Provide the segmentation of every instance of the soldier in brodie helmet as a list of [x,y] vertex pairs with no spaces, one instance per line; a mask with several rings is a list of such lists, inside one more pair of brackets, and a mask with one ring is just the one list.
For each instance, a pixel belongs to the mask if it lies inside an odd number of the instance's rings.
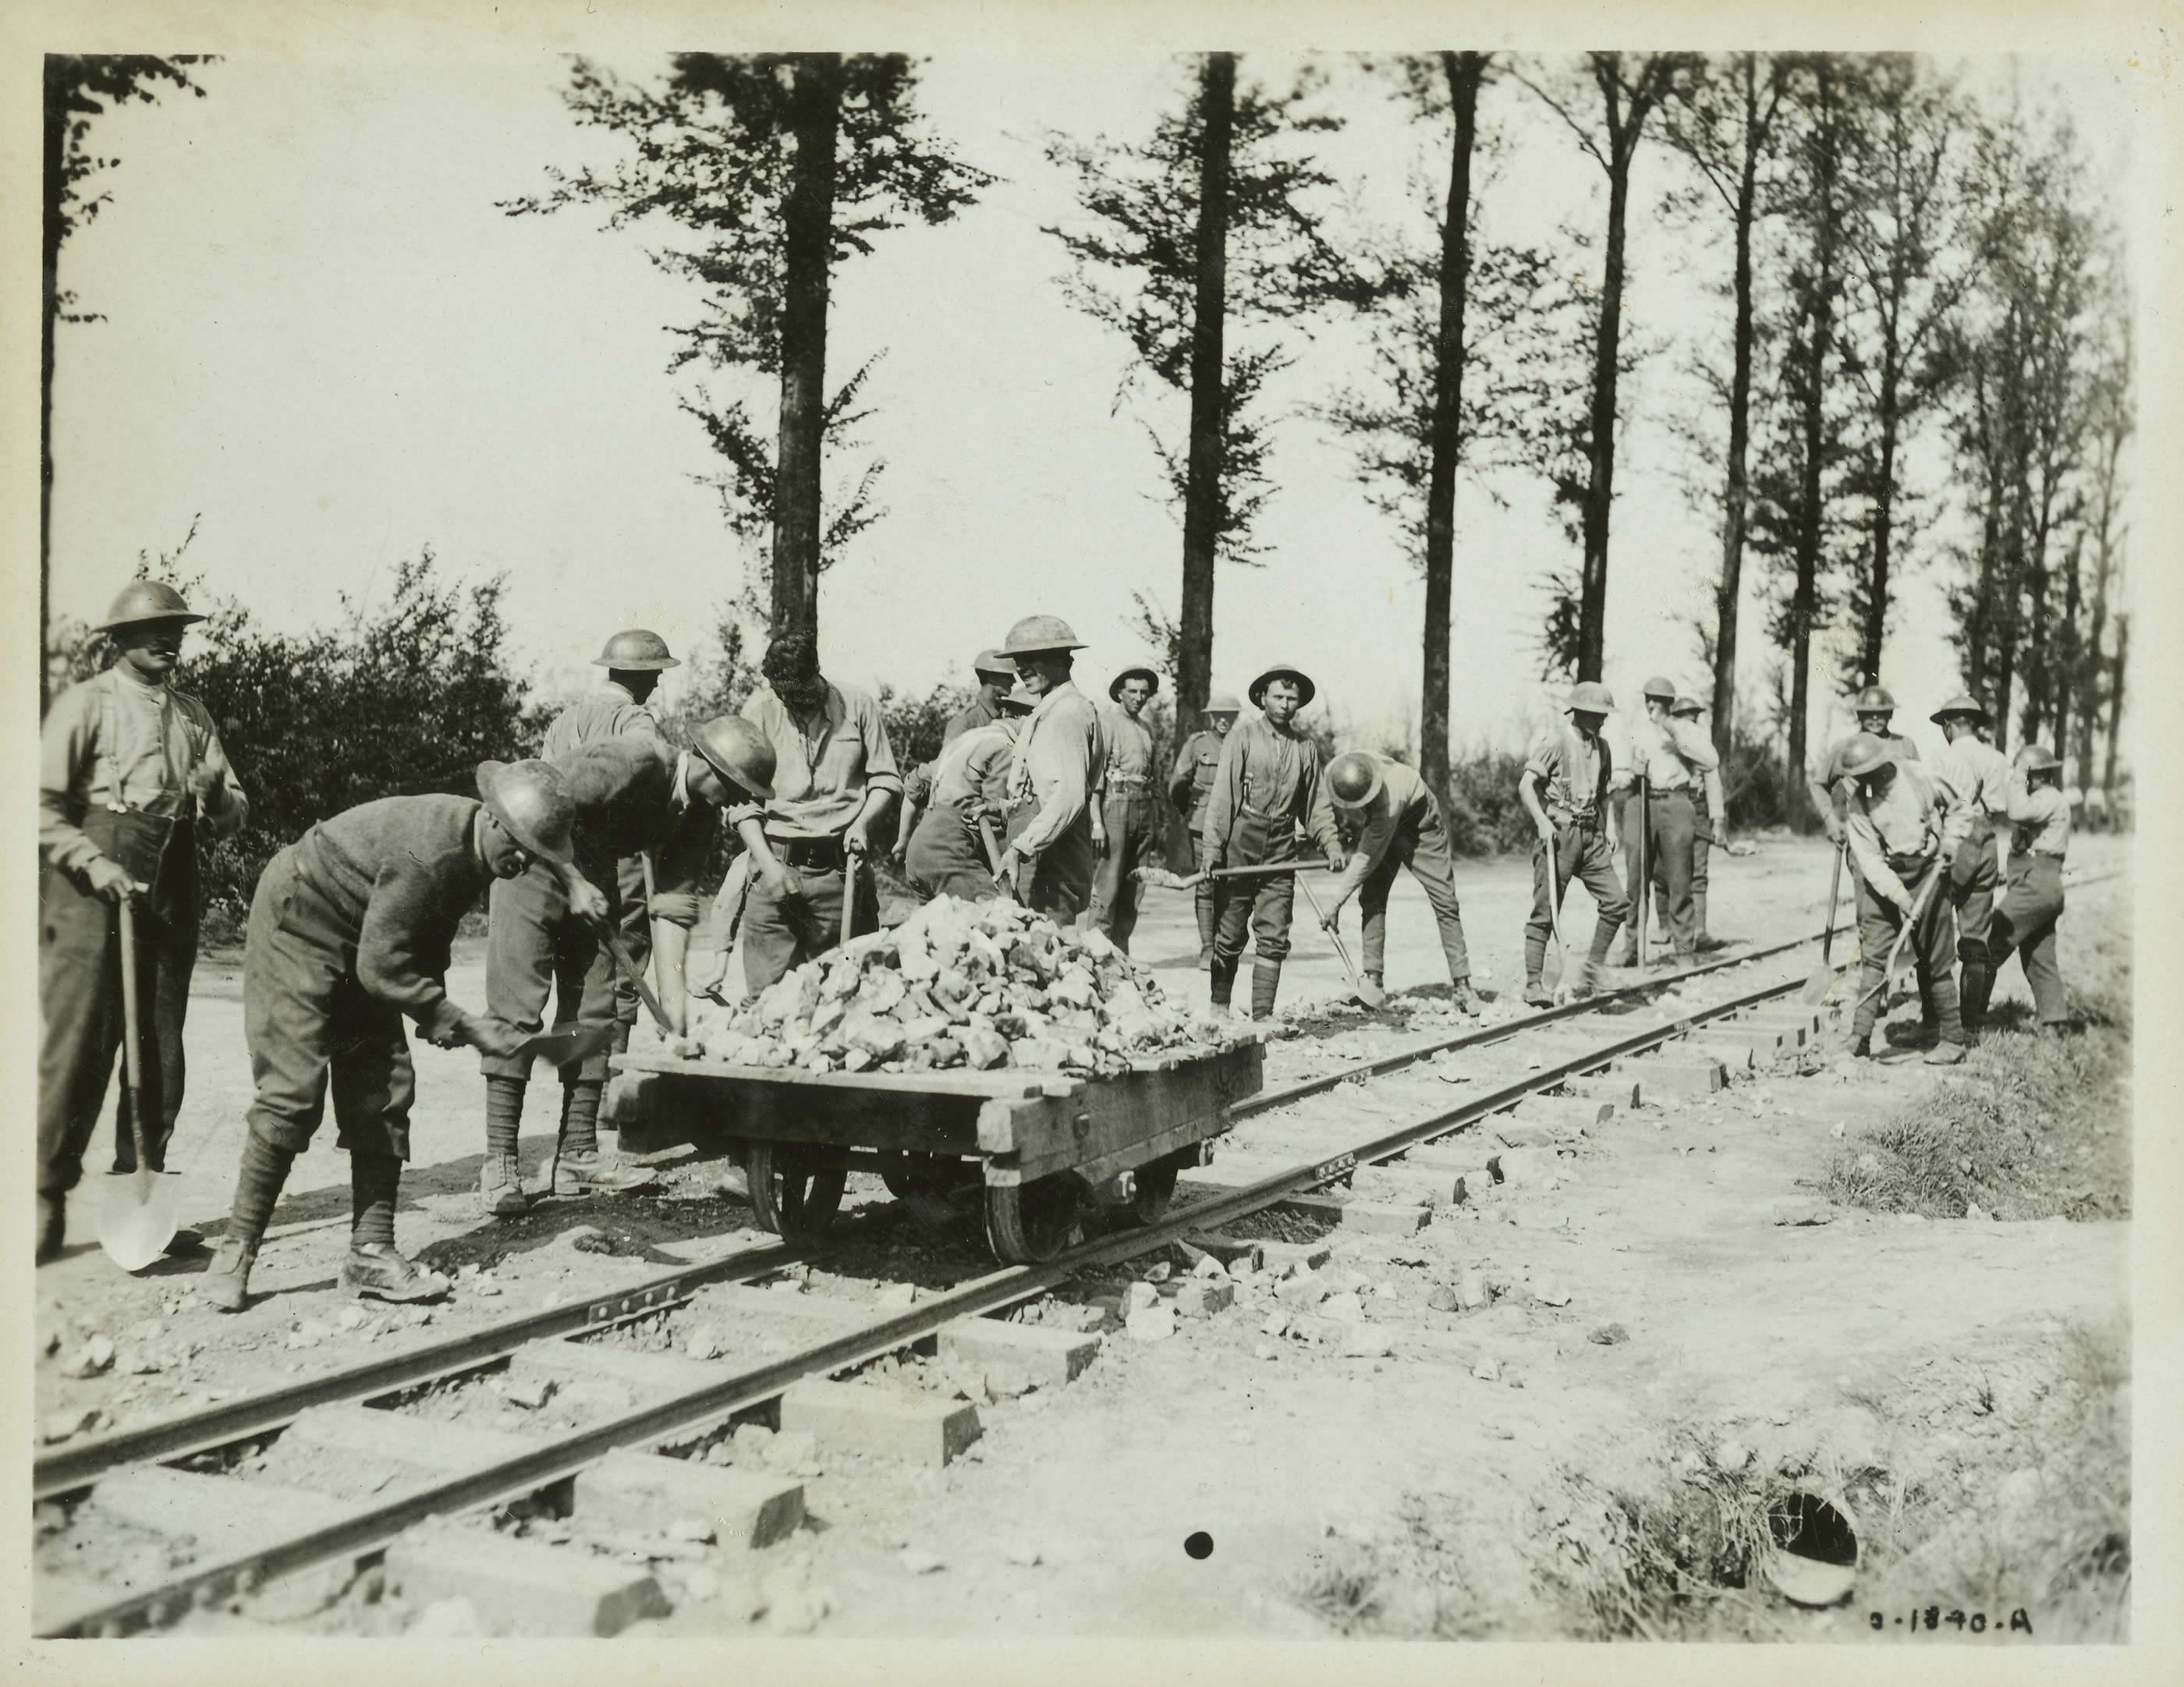
[[1334,808],[1360,827],[1357,847],[1325,909],[1324,923],[1331,929],[1345,901],[1354,893],[1359,897],[1365,974],[1376,984],[1383,983],[1387,900],[1399,866],[1407,866],[1425,892],[1436,919],[1457,1011],[1475,1015],[1479,1009],[1469,986],[1470,967],[1453,880],[1451,849],[1438,801],[1415,770],[1362,751],[1335,756],[1324,772]]
[[[548,859],[537,859],[514,879],[495,882],[488,892],[488,1005],[493,1015],[528,1033],[540,1030],[549,992],[556,997],[558,1023],[577,1021],[589,960],[599,947],[587,921],[603,917],[611,904],[613,922],[638,967],[646,966],[650,948],[644,862],[632,854],[613,863],[611,898],[584,882],[576,893],[584,909],[572,908],[566,871]],[[645,629],[628,629],[612,635],[593,665],[607,669],[605,685],[560,712],[546,733],[540,759],[552,763],[600,738],[633,735],[659,741],[658,722],[647,704],[664,671],[679,665],[660,635]],[[481,1190],[488,1209],[500,1214],[524,1210],[512,1166],[530,1062],[487,1055],[480,1059],[487,1084],[488,1141],[506,1140],[505,1156],[489,1152],[481,1171]],[[615,974],[611,978],[616,1052],[626,1049],[639,1003],[634,987]],[[583,1073],[573,1066],[563,1071],[563,1131],[585,1100]]]
[[[1240,713],[1240,704],[1233,693],[1217,690],[1210,694],[1204,713],[1206,726],[1186,739],[1178,750],[1168,778],[1167,793],[1172,805],[1183,815],[1191,834],[1196,867],[1204,873],[1204,820],[1223,743]],[[1195,888],[1195,912],[1201,943],[1200,967],[1209,968],[1212,963],[1215,923],[1215,882],[1201,876]]]
[[148,1161],[159,1170],[184,1095],[183,1031],[200,917],[196,824],[229,832],[245,823],[248,806],[203,704],[170,684],[187,626],[203,620],[170,586],[139,580],[121,591],[101,627],[120,653],[113,666],[56,698],[42,727],[39,799],[40,894],[38,1123],[39,1261],[53,1257],[64,1242],[65,1197],[80,1178],[123,1029],[117,905],[131,900],[141,1023],[153,1046],[143,1054],[142,1085],[116,1110],[114,1172],[136,1168],[130,1106],[141,1107]]
[[[1830,842],[1841,849],[1846,844],[1845,823],[1852,787],[1841,761],[1855,733],[1836,742],[1808,777],[1808,790]],[[1919,760],[1917,746],[1909,739],[1889,731],[1896,701],[1886,688],[1875,683],[1862,688],[1853,701],[1859,732],[1876,738],[1900,762]],[[1861,925],[1878,909],[1860,873],[1857,854],[1849,854],[1856,912]],[[1921,985],[1921,1036],[1938,1035],[1938,1014]]]
[[1072,683],[1073,652],[1084,648],[1067,621],[1050,615],[1033,615],[1014,623],[1000,652],[1016,663],[1024,689],[1036,700],[1016,743],[1011,766],[1009,838],[994,879],[1026,905],[1064,923],[1081,915],[1090,902],[1097,863],[1091,808],[1106,754],[1106,732],[1095,704]]
[[1535,824],[1540,841],[1534,852],[1535,902],[1525,931],[1526,1004],[1552,1005],[1541,977],[1548,943],[1553,933],[1553,916],[1572,877],[1582,877],[1598,910],[1587,966],[1572,993],[1590,995],[1596,973],[1630,909],[1613,863],[1618,846],[1614,814],[1607,799],[1613,773],[1612,751],[1602,729],[1614,704],[1611,693],[1597,682],[1582,682],[1573,689],[1566,711],[1569,726],[1549,728],[1535,741],[1518,785],[1520,801]]
[[[1217,768],[1205,821],[1205,871],[1295,860],[1299,831],[1323,850],[1330,871],[1342,871],[1346,859],[1313,743],[1293,724],[1317,693],[1312,679],[1293,664],[1275,664],[1256,676],[1246,691],[1262,715],[1228,735]],[[1217,1011],[1228,1009],[1248,925],[1255,954],[1251,1012],[1255,1020],[1271,1017],[1290,942],[1295,875],[1273,874],[1216,882],[1216,936],[1210,978],[1210,1002]]]
[[1848,847],[1868,893],[1860,918],[1861,992],[1852,1025],[1851,1052],[1860,1058],[1870,1055],[1870,1034],[1885,1005],[1881,999],[1889,958],[1907,921],[1913,922],[1908,941],[1919,980],[1921,999],[1933,1004],[1939,1038],[1926,1056],[1929,1063],[1952,1064],[1963,1060],[1964,1037],[1953,972],[1956,939],[1952,905],[1936,882],[1964,841],[1970,824],[1971,805],[1942,771],[1899,759],[1887,743],[1863,732],[1844,745],[1840,764],[1851,785],[1846,827]]
[[[724,811],[740,834],[760,878],[783,877],[763,828],[761,805],[773,794],[772,748],[750,722],[724,715],[696,728],[691,750],[677,752],[657,738],[635,734],[594,739],[549,764],[571,808],[572,844],[566,860],[549,856],[574,916],[553,935],[553,962],[564,987],[558,992],[556,1026],[610,1022],[620,970],[594,933],[621,923],[619,863],[638,856],[651,866],[652,892],[638,905],[652,921],[661,1005],[680,1035],[687,1008],[686,961],[690,931],[699,917],[698,888]],[[563,1071],[564,1105],[552,1193],[565,1195],[621,1192],[651,1183],[651,1173],[612,1165],[599,1151],[597,1121],[609,1060],[603,1050]],[[515,1156],[525,1075],[521,1064],[488,1068],[488,1143],[480,1194],[496,1217],[524,1211],[526,1198],[517,1181]],[[528,938],[533,927],[519,923],[510,940]],[[524,1031],[538,1028],[534,1000]]]
[[1149,667],[1124,668],[1110,683],[1109,694],[1114,706],[1101,712],[1106,755],[1096,781],[1097,794],[1090,808],[1094,846],[1099,860],[1086,924],[1102,932],[1127,954],[1138,916],[1140,889],[1136,871],[1156,852],[1159,833],[1153,799],[1153,736],[1139,717],[1158,688],[1158,676]]
[[1958,693],[1929,717],[1942,728],[1948,743],[1935,764],[1968,799],[1970,813],[1966,838],[1948,865],[1950,896],[1956,918],[1962,1016],[1967,1033],[1975,1036],[1982,1028],[1997,966],[1988,942],[2001,877],[1998,837],[2009,822],[2010,764],[2006,757],[1982,738],[1981,730],[1992,718],[1986,708],[1969,693]]
[[255,1256],[292,1162],[320,1125],[330,1086],[342,1146],[351,1155],[352,1234],[339,1281],[355,1294],[404,1302],[446,1294],[448,1278],[404,1257],[395,1247],[393,1217],[415,1083],[404,1016],[437,1046],[512,1055],[523,1034],[502,1021],[466,1014],[445,994],[444,977],[457,925],[491,880],[514,877],[535,860],[570,860],[573,809],[556,770],[540,761],[481,766],[478,800],[444,794],[380,799],[319,822],[266,866],[253,897],[243,962],[244,1014],[255,1088],[229,1226],[198,1290],[220,1311],[242,1311]]

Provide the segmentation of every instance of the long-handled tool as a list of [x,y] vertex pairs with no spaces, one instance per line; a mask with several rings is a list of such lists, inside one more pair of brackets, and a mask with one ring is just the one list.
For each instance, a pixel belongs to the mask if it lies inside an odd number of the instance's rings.
[[1552,940],[1552,949],[1543,960],[1541,973],[1542,986],[1551,996],[1557,995],[1567,972],[1568,958],[1559,925],[1560,887],[1554,838],[1551,834],[1546,840],[1548,868],[1547,893]]
[[618,933],[610,929],[599,932],[600,940],[624,976],[632,985],[664,1035],[672,1038],[677,1033],[657,995],[630,955]]
[[1635,787],[1638,810],[1639,832],[1635,854],[1638,884],[1634,891],[1635,952],[1641,972],[1649,964],[1649,910],[1651,883],[1650,837],[1650,782],[1641,774]]
[[1801,999],[1808,1005],[1822,1002],[1833,987],[1836,976],[1831,962],[1831,949],[1843,860],[1847,845],[1838,845],[1834,855],[1826,926],[1824,932],[1822,955],[1802,989]]
[[990,817],[981,814],[978,823],[980,834],[987,855],[990,870],[997,876],[1000,871],[1003,852]]
[[841,910],[838,940],[839,944],[846,944],[855,934],[855,905],[859,870],[861,865],[861,851],[845,849],[844,855]]
[[180,1192],[176,1182],[153,1172],[149,1164],[144,1121],[137,958],[131,897],[125,894],[117,906],[123,1009],[123,1101],[130,1117],[136,1164],[133,1176],[106,1179],[97,1222],[98,1238],[107,1255],[125,1271],[138,1272],[160,1257],[177,1231]]
[[1368,1008],[1377,1008],[1385,1001],[1385,992],[1382,988],[1366,978],[1357,971],[1335,925],[1328,919],[1308,882],[1301,877],[1296,881],[1314,915],[1328,934],[1351,983],[1353,995]]
[[1938,860],[1914,899],[1914,904],[1892,949],[1880,978],[1861,994],[1852,1008],[1854,1013],[1877,992],[1886,989],[1897,977],[1899,960],[1919,921],[1929,898],[1945,873]]

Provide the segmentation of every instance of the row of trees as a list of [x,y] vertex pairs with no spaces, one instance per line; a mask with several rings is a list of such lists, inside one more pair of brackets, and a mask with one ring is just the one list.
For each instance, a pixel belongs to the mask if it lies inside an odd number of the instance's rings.
[[[1362,328],[1364,366],[1309,411],[1351,444],[1367,500],[1396,523],[1425,582],[1420,762],[1451,800],[1447,725],[1459,483],[1501,498],[1515,473],[1546,487],[1577,554],[1550,578],[1540,643],[1548,676],[1597,678],[1602,667],[1624,378],[1632,366],[1627,230],[1650,142],[1691,262],[1724,303],[1719,331],[1687,356],[1704,402],[1672,418],[1722,546],[1699,641],[1713,674],[1713,732],[1725,750],[1740,743],[1738,616],[1753,595],[1786,673],[1781,750],[1802,766],[1817,682],[1847,689],[1877,676],[1905,574],[1942,566],[1963,576],[1948,598],[1969,681],[2023,732],[2053,732],[2087,778],[2096,731],[2113,747],[2128,626],[2121,589],[2123,459],[2132,408],[2117,248],[2070,130],[1969,94],[1930,62],[1904,55],[1591,53],[1563,64],[1456,50],[1367,61],[1438,158],[1411,225],[1369,228],[1346,212],[1320,143],[1343,124],[1318,68],[1257,77],[1230,52],[1190,58],[1173,105],[1142,139],[1047,134],[1043,150],[1072,187],[1074,210],[1047,227],[1068,259],[1067,298],[1124,340],[1131,358],[1118,398],[1138,407],[1182,533],[1178,618],[1147,605],[1145,631],[1172,654],[1178,705],[1195,712],[1210,686],[1218,566],[1259,560],[1253,528],[1272,492],[1273,380],[1323,325],[1346,317]],[[812,625],[818,571],[874,519],[878,463],[846,449],[869,362],[830,395],[822,384],[828,274],[904,220],[948,220],[992,182],[928,131],[916,107],[916,64],[898,55],[680,55],[656,92],[578,60],[566,96],[577,115],[635,144],[616,170],[564,175],[517,214],[587,203],[677,231],[654,256],[702,282],[706,311],[675,354],[778,381],[778,442],[770,452],[746,401],[688,400],[727,465],[719,483],[732,527],[772,538],[770,594],[745,599],[746,621]],[[1602,220],[1563,240],[1597,254],[1598,286],[1571,285],[1563,252],[1496,242],[1481,225],[1479,187],[1496,147],[1496,103],[1535,102],[1603,172]],[[817,467],[827,449],[853,459],[830,503]]]
[[[1178,618],[1151,610],[1147,629],[1172,651],[1179,709],[1201,709],[1211,678],[1218,565],[1253,563],[1278,414],[1268,385],[1327,322],[1348,321],[1365,347],[1355,378],[1309,409],[1351,447],[1364,497],[1396,525],[1425,582],[1420,758],[1429,781],[1451,799],[1446,725],[1459,485],[1503,498],[1515,476],[1545,487],[1570,537],[1574,565],[1551,575],[1540,643],[1549,676],[1597,678],[1602,665],[1624,382],[1644,339],[1627,324],[1629,216],[1652,170],[1688,262],[1723,300],[1717,329],[1685,354],[1702,401],[1670,419],[1722,548],[1699,641],[1713,673],[1713,732],[1724,750],[1740,742],[1738,617],[1755,596],[1780,665],[1782,749],[1800,766],[1816,680],[1845,688],[1877,675],[1906,573],[1940,568],[1966,676],[2012,732],[2053,735],[2087,780],[2098,736],[2112,782],[2130,626],[2122,577],[2131,373],[2118,241],[2070,129],[1955,85],[1930,62],[1903,55],[1589,53],[1567,63],[1449,51],[1366,60],[1365,70],[1403,106],[1435,161],[1407,225],[1363,226],[1320,160],[1342,117],[1318,67],[1263,76],[1228,52],[1189,58],[1173,105],[1143,140],[1048,133],[1043,150],[1071,187],[1074,210],[1047,229],[1068,261],[1067,297],[1128,345],[1123,397],[1139,404],[1182,535]],[[625,142],[619,163],[550,175],[548,191],[503,205],[518,216],[586,206],[644,234],[653,261],[697,285],[699,316],[673,327],[670,370],[705,373],[681,398],[714,446],[724,519],[755,553],[722,623],[727,661],[757,627],[816,629],[819,574],[878,519],[883,464],[860,443],[872,359],[830,387],[827,354],[833,275],[905,222],[946,223],[994,182],[933,132],[917,104],[919,64],[901,54],[683,54],[655,85],[576,58],[563,93],[575,118]],[[1544,248],[1501,242],[1482,222],[1480,187],[1513,107],[1545,112],[1603,174],[1601,220]],[[48,81],[48,276],[52,276],[54,158],[82,157],[81,120],[53,142],[54,110],[83,110],[82,88],[192,86],[178,61],[84,61],[73,96]],[[1596,254],[1598,286],[1570,282],[1567,248]]]

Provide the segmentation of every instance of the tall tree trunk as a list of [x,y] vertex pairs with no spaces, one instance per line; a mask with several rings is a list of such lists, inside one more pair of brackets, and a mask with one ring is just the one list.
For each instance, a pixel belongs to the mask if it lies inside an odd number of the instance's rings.
[[1897,406],[1898,380],[1893,321],[1887,329],[1880,401],[1880,464],[1873,520],[1873,551],[1868,590],[1861,663],[1864,684],[1879,683],[1889,601],[1893,492],[1899,419]]
[[[2054,725],[2053,746],[2057,756],[2068,760],[2071,751],[2070,738],[2075,683],[2078,623],[2081,596],[2081,568],[2085,533],[2081,531],[2075,534],[2064,576],[2064,606],[2053,647],[2053,673]],[[2083,788],[2086,770],[2080,762],[2069,782]]]
[[1440,276],[1440,311],[1435,351],[1435,388],[1426,519],[1421,732],[1421,774],[1446,810],[1451,799],[1449,765],[1450,658],[1452,612],[1452,562],[1456,479],[1462,447],[1462,394],[1465,354],[1464,330],[1469,263],[1468,220],[1471,167],[1475,136],[1477,95],[1490,54],[1443,51],[1440,56],[1450,92],[1453,124],[1450,175],[1444,217]]
[[1748,513],[1749,415],[1752,379],[1754,325],[1752,240],[1756,213],[1756,173],[1759,148],[1757,55],[1746,54],[1745,147],[1735,212],[1733,371],[1730,389],[1722,565],[1716,595],[1717,632],[1712,702],[1713,737],[1717,754],[1725,760],[1731,752],[1735,734],[1736,685],[1741,567]]
[[1831,343],[1837,237],[1836,162],[1831,71],[1824,56],[1817,61],[1818,102],[1823,129],[1815,191],[1819,197],[1813,249],[1814,281],[1810,337],[1801,402],[1803,452],[1791,624],[1792,649],[1791,778],[1786,782],[1793,827],[1802,829],[1807,821],[1804,781],[1795,775],[1805,767],[1809,706],[1811,641],[1818,615],[1819,573],[1825,532],[1823,468],[1827,355]]
[[2094,732],[2099,710],[2109,585],[2112,568],[2110,543],[2111,495],[2114,456],[2109,457],[2109,482],[2103,487],[2101,516],[2097,536],[2096,575],[2087,632],[2075,677],[2079,688],[2077,715],[2079,737],[2077,760],[2081,785],[2090,786],[2092,781]]
[[1210,688],[1220,487],[1226,421],[1224,336],[1226,237],[1229,216],[1230,154],[1234,102],[1235,54],[1213,52],[1206,55],[1200,79],[1202,131],[1192,343],[1190,432],[1184,504],[1178,707],[1185,721],[1202,713]]
[[1619,359],[1620,313],[1625,269],[1625,231],[1631,154],[1611,131],[1608,222],[1591,414],[1590,478],[1583,516],[1584,556],[1581,582],[1579,680],[1599,680],[1603,665],[1605,600],[1607,581]]
[[46,59],[43,103],[41,418],[40,595],[39,687],[42,716],[51,699],[48,652],[52,490],[53,487],[52,415],[55,363],[55,335],[58,309],[58,259],[63,236],[62,202],[65,190],[64,165],[67,126],[63,78],[56,55]]
[[784,298],[781,330],[782,368],[772,596],[772,631],[775,637],[795,632],[816,637],[822,529],[822,457],[826,404],[825,376],[832,232],[843,72],[839,53],[805,53],[795,56],[791,105],[794,154],[783,214]]
[[2023,735],[2027,743],[2038,739],[2046,723],[2053,688],[2053,631],[2048,624],[2047,609],[2050,580],[2047,555],[2053,524],[2053,505],[2062,471],[2056,457],[2056,446],[2051,442],[2043,446],[2039,499],[2027,580],[2029,606],[2025,648],[2026,712]]
[[1995,704],[1988,689],[1999,558],[2002,493],[1999,450],[1994,437],[1983,359],[1975,357],[1971,374],[1976,418],[1975,442],[1982,473],[1981,537],[1977,574],[1965,626],[1965,669],[1969,691],[1992,710]]
[[2118,772],[2120,719],[2123,702],[2130,629],[2130,616],[2120,612],[2115,616],[2116,647],[2110,665],[2108,702],[2109,706],[2103,787],[2112,817],[2114,814],[2114,801]]

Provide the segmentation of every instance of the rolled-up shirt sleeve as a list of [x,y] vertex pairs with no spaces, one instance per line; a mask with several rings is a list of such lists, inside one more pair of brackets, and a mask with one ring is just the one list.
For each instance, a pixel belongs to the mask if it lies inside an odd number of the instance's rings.
[[882,789],[900,797],[905,787],[880,705],[874,695],[861,692],[859,695],[860,732],[865,749],[864,777],[867,789]]
[[1302,817],[1306,830],[1324,851],[1339,855],[1343,851],[1340,836],[1334,817],[1330,794],[1315,751],[1308,743],[1302,746],[1303,763],[1301,777]]
[[1691,767],[1702,772],[1717,771],[1719,766],[1719,754],[1704,734],[1685,722],[1672,722],[1670,728],[1674,749]]
[[214,832],[223,834],[237,831],[248,823],[249,810],[248,800],[216,731],[208,724],[208,747],[218,759],[221,771],[220,778],[201,805]]
[[1933,791],[1933,800],[1940,811],[1938,821],[1938,851],[1941,860],[1947,862],[1970,836],[1975,818],[1974,787],[1959,773],[1954,773],[1946,764],[1927,764]]

